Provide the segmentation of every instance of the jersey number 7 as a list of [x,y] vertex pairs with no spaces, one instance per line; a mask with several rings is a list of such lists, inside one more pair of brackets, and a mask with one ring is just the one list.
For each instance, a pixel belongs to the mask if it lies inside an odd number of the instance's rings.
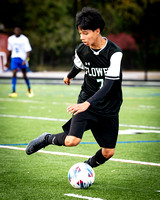
[[97,82],[101,84],[100,85],[99,89],[101,89],[102,88],[104,83],[104,79],[97,79]]

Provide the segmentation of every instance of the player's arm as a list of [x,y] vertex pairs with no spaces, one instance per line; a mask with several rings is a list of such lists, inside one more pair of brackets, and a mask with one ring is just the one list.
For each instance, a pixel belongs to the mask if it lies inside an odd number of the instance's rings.
[[83,112],[88,109],[88,108],[90,105],[90,103],[86,101],[85,102],[77,104],[71,105],[68,107],[67,108],[67,112],[70,114],[74,113],[74,115],[79,114],[77,113]]
[[10,42],[10,39],[8,37],[8,42],[7,47],[8,51],[7,58],[7,62],[6,66],[9,68],[11,56],[12,50],[12,46]]
[[113,84],[114,84],[114,81],[119,79],[120,77],[120,71],[121,65],[120,67],[122,57],[122,53],[121,52],[118,52],[114,53],[111,57],[110,62],[110,66],[108,70],[106,75],[105,76],[105,80],[102,88],[99,90],[91,97],[87,100],[92,106],[95,106],[103,97],[107,95],[111,89]]
[[109,92],[114,82],[114,80],[107,80],[107,78],[104,82],[104,83],[103,87],[99,90],[91,97],[86,101],[82,103],[72,105],[67,108],[67,112],[71,114],[74,113],[74,115],[79,114],[77,113],[83,112],[88,109],[90,105],[94,106],[95,105]]
[[83,63],[82,62],[77,53],[77,51],[75,51],[74,64],[71,70],[68,74],[67,77],[64,78],[64,83],[68,85],[70,85],[71,79],[72,79],[83,69],[84,69]]
[[30,53],[31,52],[26,52],[26,57],[23,61],[22,65],[25,65],[27,60],[29,59]]
[[30,52],[32,51],[32,47],[31,46],[28,38],[26,37],[24,37],[24,42],[25,44],[24,49],[25,47],[26,56],[24,60],[23,61],[22,65],[25,65],[28,60],[29,60]]
[[106,76],[106,78],[103,85],[101,89],[100,89],[91,97],[83,103],[72,105],[67,108],[67,112],[72,113],[75,115],[88,109],[90,105],[93,106],[95,106],[103,97],[107,95],[111,89],[114,83],[114,81],[119,79],[120,77],[120,66],[122,55],[122,53],[120,52],[116,52],[118,53],[113,54],[111,58],[111,61],[110,70],[108,70],[108,72]]
[[7,60],[6,66],[9,68],[11,56],[11,51],[8,51]]
[[82,70],[78,68],[77,69],[74,65],[71,70],[68,74],[64,79],[64,83],[68,85],[70,85],[71,79],[72,79]]
[[103,97],[107,95],[108,92],[109,94],[110,89],[111,89],[114,82],[114,80],[106,79],[105,79],[103,87],[99,90],[92,96],[87,100],[87,102],[91,103],[89,104],[93,106],[97,104]]

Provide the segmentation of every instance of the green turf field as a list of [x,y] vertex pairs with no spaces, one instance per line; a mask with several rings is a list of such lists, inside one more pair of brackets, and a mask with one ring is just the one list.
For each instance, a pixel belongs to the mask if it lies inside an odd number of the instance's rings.
[[[66,111],[67,106],[75,102],[81,86],[45,85],[31,85],[35,94],[34,98],[28,98],[26,94],[26,85],[17,85],[18,98],[8,98],[8,94],[12,85],[6,84],[1,84],[0,97],[0,125],[1,129],[0,144],[16,147],[16,149],[10,149],[0,148],[0,156],[1,160],[0,165],[0,199],[5,200],[70,200],[78,199],[102,200],[156,200],[160,199],[160,108],[160,88],[144,87],[123,87],[124,100],[120,115],[120,133],[125,130],[127,133],[134,132],[138,134],[120,134],[118,140],[115,154],[113,159],[123,159],[122,162],[111,160],[102,165],[94,169],[96,177],[95,182],[89,189],[83,190],[74,189],[69,183],[67,177],[68,171],[73,164],[86,160],[83,156],[92,156],[99,148],[90,131],[85,132],[82,142],[85,143],[73,148],[52,146],[48,146],[44,151],[59,152],[73,154],[83,155],[82,157],[38,153],[28,156],[23,150],[28,142],[44,132],[58,133],[62,131],[61,127],[70,116]],[[137,164],[129,162],[125,160],[138,161],[143,162]],[[158,162],[159,166],[149,165],[147,164],[157,164]]]

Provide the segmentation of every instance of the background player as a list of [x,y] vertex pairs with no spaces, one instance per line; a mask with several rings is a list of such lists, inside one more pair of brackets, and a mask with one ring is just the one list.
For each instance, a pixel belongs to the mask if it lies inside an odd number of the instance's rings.
[[97,167],[105,162],[114,155],[115,148],[118,134],[119,122],[119,112],[122,101],[122,96],[121,85],[122,77],[120,63],[121,65],[122,54],[121,50],[118,46],[101,35],[103,29],[105,24],[99,12],[94,9],[85,7],[76,17],[76,23],[82,42],[75,51],[74,65],[68,75],[64,79],[64,84],[70,85],[71,81],[81,70],[85,71],[84,81],[78,98],[78,103],[70,106],[66,109],[68,113],[73,114],[71,119],[63,126],[63,133],[56,134],[45,133],[30,142],[26,149],[26,153],[29,155],[50,144],[56,145],[73,146],[78,145],[81,141],[84,131],[90,129],[97,142],[101,148],[96,153],[93,157],[89,158],[86,162],[93,167]]
[[22,71],[23,75],[23,77],[27,85],[28,89],[28,96],[31,97],[33,96],[33,93],[31,89],[30,82],[27,76],[27,64],[29,57],[30,52],[32,49],[28,39],[25,35],[21,34],[21,28],[19,27],[15,27],[14,30],[14,35],[13,35],[8,38],[9,59],[11,55],[11,62],[10,67],[13,72],[12,83],[12,93],[9,94],[9,97],[17,97],[18,95],[16,92],[16,90],[17,72],[19,68]]

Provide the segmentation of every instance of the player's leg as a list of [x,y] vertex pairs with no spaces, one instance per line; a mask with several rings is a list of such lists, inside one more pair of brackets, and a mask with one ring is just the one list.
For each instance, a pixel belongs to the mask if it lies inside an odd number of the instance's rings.
[[86,161],[84,162],[90,165],[92,167],[96,167],[103,164],[113,156],[114,154],[115,149],[101,148],[103,149],[98,150],[94,156],[90,158]]
[[63,132],[63,133],[56,134],[44,133],[37,138],[29,142],[29,143],[26,148],[26,152],[29,156],[30,155],[36,152],[42,148],[44,148],[50,144],[61,146],[64,145],[64,141],[66,137],[67,134]]
[[113,156],[115,152],[115,148],[110,149],[108,148],[102,148],[102,153],[103,157],[104,157],[108,160],[109,159]]
[[16,91],[16,86],[17,78],[16,73],[17,75],[17,69],[15,69],[11,72],[13,73],[12,80],[12,92],[15,93]]
[[12,70],[12,77],[11,81],[12,85],[12,93],[9,94],[9,97],[17,97],[18,96],[16,92],[16,88],[17,78],[16,73],[17,75],[17,71],[18,65],[17,67],[17,62],[16,58],[12,58],[11,61],[10,69]]
[[81,138],[79,138],[75,136],[68,135],[64,132],[57,134],[49,134],[47,137],[47,142],[48,146],[50,144],[61,146],[66,146],[70,147],[72,146],[76,146],[81,142]]
[[80,113],[77,115],[73,115],[71,119],[66,123],[62,126],[62,127],[64,131],[63,133],[55,134],[51,134],[47,136],[48,138],[47,140],[49,145],[50,144],[61,146],[66,146],[70,147],[73,146],[77,146],[81,141],[84,131],[88,130],[90,126],[87,119],[89,119],[91,118],[89,113],[86,111],[81,113]]
[[64,132],[57,134],[49,134],[47,137],[47,142],[48,146],[50,144],[61,146],[77,146],[81,141],[81,139],[77,137],[69,135],[68,135]]
[[30,155],[36,152],[42,148],[44,148],[50,144],[60,146],[75,146],[79,144],[81,140],[81,139],[74,136],[66,136],[68,135],[64,132],[57,134],[44,133],[37,138],[35,139],[30,142],[29,143],[26,148],[26,152],[29,156]]
[[[32,93],[30,82],[29,78],[27,77],[27,73],[26,66],[22,66],[24,67],[20,70],[22,70],[23,77],[26,83],[28,90],[28,94],[30,94]],[[30,95],[28,95],[28,96],[29,96]]]
[[65,140],[65,146],[69,146],[69,147],[73,146],[77,146],[81,141],[81,139],[77,137],[73,136],[67,136]]
[[104,163],[108,160],[114,155],[116,143],[117,142],[118,130],[119,122],[118,117],[114,117],[110,118],[101,118],[97,124],[91,129],[94,136],[97,142],[102,148],[96,152],[97,153],[86,161],[84,161],[93,167],[96,167]]
[[82,113],[77,114],[79,115],[73,115],[72,119],[69,120],[63,127],[64,132],[57,134],[55,134],[45,133],[30,142],[29,143],[26,149],[26,153],[29,155],[34,153],[38,151],[38,150],[47,146],[51,144],[53,145],[64,146],[74,146],[78,145],[81,141],[81,139],[85,130],[88,130],[87,121],[84,116],[86,116],[86,114]]

